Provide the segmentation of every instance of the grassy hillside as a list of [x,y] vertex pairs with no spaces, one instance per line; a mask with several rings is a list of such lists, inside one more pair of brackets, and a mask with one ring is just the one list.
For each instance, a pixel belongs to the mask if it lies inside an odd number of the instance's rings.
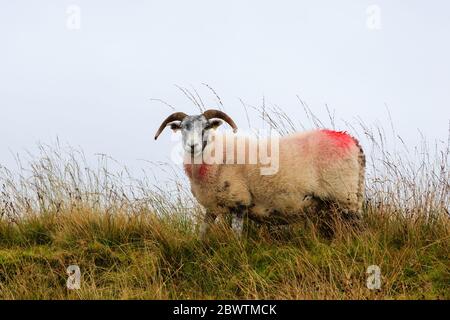
[[[177,176],[177,170],[168,172],[174,180],[167,185],[146,178],[134,179],[125,169],[112,172],[105,157],[100,157],[99,166],[92,168],[79,151],[68,148],[42,146],[38,157],[33,157],[25,164],[19,160],[19,169],[13,172],[0,166],[0,299],[282,299],[450,299],[450,281],[449,156],[450,144],[437,145],[433,154],[425,144],[411,150],[402,145],[405,152],[386,152],[386,138],[382,131],[360,124],[360,130],[351,132],[362,140],[367,156],[366,202],[361,226],[355,229],[336,219],[334,237],[328,238],[321,235],[314,217],[286,227],[259,226],[247,221],[243,238],[236,240],[225,221],[218,222],[204,242],[197,238],[198,221],[202,211],[190,194],[185,177]],[[283,134],[294,129],[292,123],[282,123],[286,118],[275,109],[269,117],[268,108],[263,108],[262,118]],[[67,275],[66,270],[69,265],[79,265],[81,272],[81,289],[69,291],[66,286]],[[367,267],[377,265],[381,270],[381,288],[373,291],[367,288]],[[161,164],[152,164],[152,167],[161,169]],[[309,120],[319,121],[309,113]]]
[[[0,299],[164,299],[168,298],[193,299],[302,299],[306,298],[341,299],[450,299],[449,221],[446,217],[427,219],[408,219],[396,213],[367,207],[364,230],[353,232],[344,228],[331,240],[319,237],[313,224],[302,224],[284,228],[259,228],[247,224],[245,240],[238,240],[220,223],[205,242],[198,241],[192,220],[178,216],[163,218],[146,211],[128,215],[119,210],[112,212],[100,212],[79,207],[61,213],[53,212],[26,217],[14,222],[0,221]],[[80,290],[66,290],[66,268],[73,264],[79,265],[82,275]],[[366,287],[367,267],[374,264],[381,268],[382,278],[381,289],[373,291]]]

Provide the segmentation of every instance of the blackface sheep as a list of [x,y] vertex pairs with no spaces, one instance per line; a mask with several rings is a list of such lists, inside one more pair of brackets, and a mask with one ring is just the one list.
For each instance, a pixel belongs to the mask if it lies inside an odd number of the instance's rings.
[[[249,218],[257,221],[292,220],[308,211],[326,203],[336,207],[345,215],[357,214],[362,210],[365,167],[364,153],[357,140],[344,132],[323,129],[291,134],[278,139],[266,138],[263,144],[255,142],[254,138],[217,134],[215,129],[222,124],[221,119],[228,123],[236,133],[237,127],[233,120],[221,110],[207,110],[203,114],[190,116],[180,112],[174,113],[164,120],[155,136],[155,141],[167,125],[174,131],[181,130],[185,157],[184,162],[184,169],[190,180],[192,193],[206,210],[205,218],[200,230],[203,236],[208,228],[215,220],[218,215],[232,214],[232,224],[235,231],[240,234],[242,230],[243,215],[247,213]],[[263,165],[261,159],[261,152],[264,148],[266,156],[277,163],[272,173],[262,172],[267,163]]]

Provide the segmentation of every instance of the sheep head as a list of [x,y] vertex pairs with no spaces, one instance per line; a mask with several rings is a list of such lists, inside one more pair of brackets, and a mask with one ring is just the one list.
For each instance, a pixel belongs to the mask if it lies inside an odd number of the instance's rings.
[[211,129],[215,129],[221,125],[225,121],[232,127],[234,132],[237,132],[237,127],[233,120],[225,113],[219,110],[210,109],[199,115],[187,115],[182,112],[177,112],[172,114],[163,121],[155,136],[155,141],[167,125],[174,131],[181,130],[183,147],[185,151],[193,156],[197,156],[201,154],[207,145],[211,140]]

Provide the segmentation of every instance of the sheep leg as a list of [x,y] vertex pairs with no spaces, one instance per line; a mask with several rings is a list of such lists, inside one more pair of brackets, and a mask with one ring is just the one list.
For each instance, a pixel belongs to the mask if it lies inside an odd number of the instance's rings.
[[242,213],[238,213],[232,216],[232,228],[237,237],[239,237],[242,235],[243,227],[243,215]]
[[240,238],[242,234],[243,230],[244,217],[244,213],[245,207],[241,205],[237,206],[231,210],[232,216],[231,227],[237,237]]
[[216,215],[209,211],[207,211],[205,215],[204,219],[201,225],[200,226],[200,239],[204,239],[207,233],[210,228],[214,223],[216,219]]

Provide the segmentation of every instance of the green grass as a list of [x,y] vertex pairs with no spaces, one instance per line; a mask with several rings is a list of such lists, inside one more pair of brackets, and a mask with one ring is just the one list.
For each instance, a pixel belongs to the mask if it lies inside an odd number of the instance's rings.
[[[49,213],[25,217],[13,223],[0,219],[0,298],[5,299],[450,299],[450,233],[448,217],[413,221],[401,215],[381,215],[369,208],[365,212],[364,227],[358,231],[348,229],[338,234],[332,239],[322,238],[312,223],[302,223],[286,227],[258,227],[251,223],[247,224],[245,238],[238,240],[222,221],[216,226],[205,241],[199,240],[192,220],[182,216],[162,218],[149,211],[134,215],[125,215],[119,211],[107,214],[86,209],[76,209],[63,213]],[[73,264],[79,265],[82,275],[81,290],[66,289],[66,268]],[[382,275],[381,290],[369,290],[366,286],[368,265],[379,265]]]

